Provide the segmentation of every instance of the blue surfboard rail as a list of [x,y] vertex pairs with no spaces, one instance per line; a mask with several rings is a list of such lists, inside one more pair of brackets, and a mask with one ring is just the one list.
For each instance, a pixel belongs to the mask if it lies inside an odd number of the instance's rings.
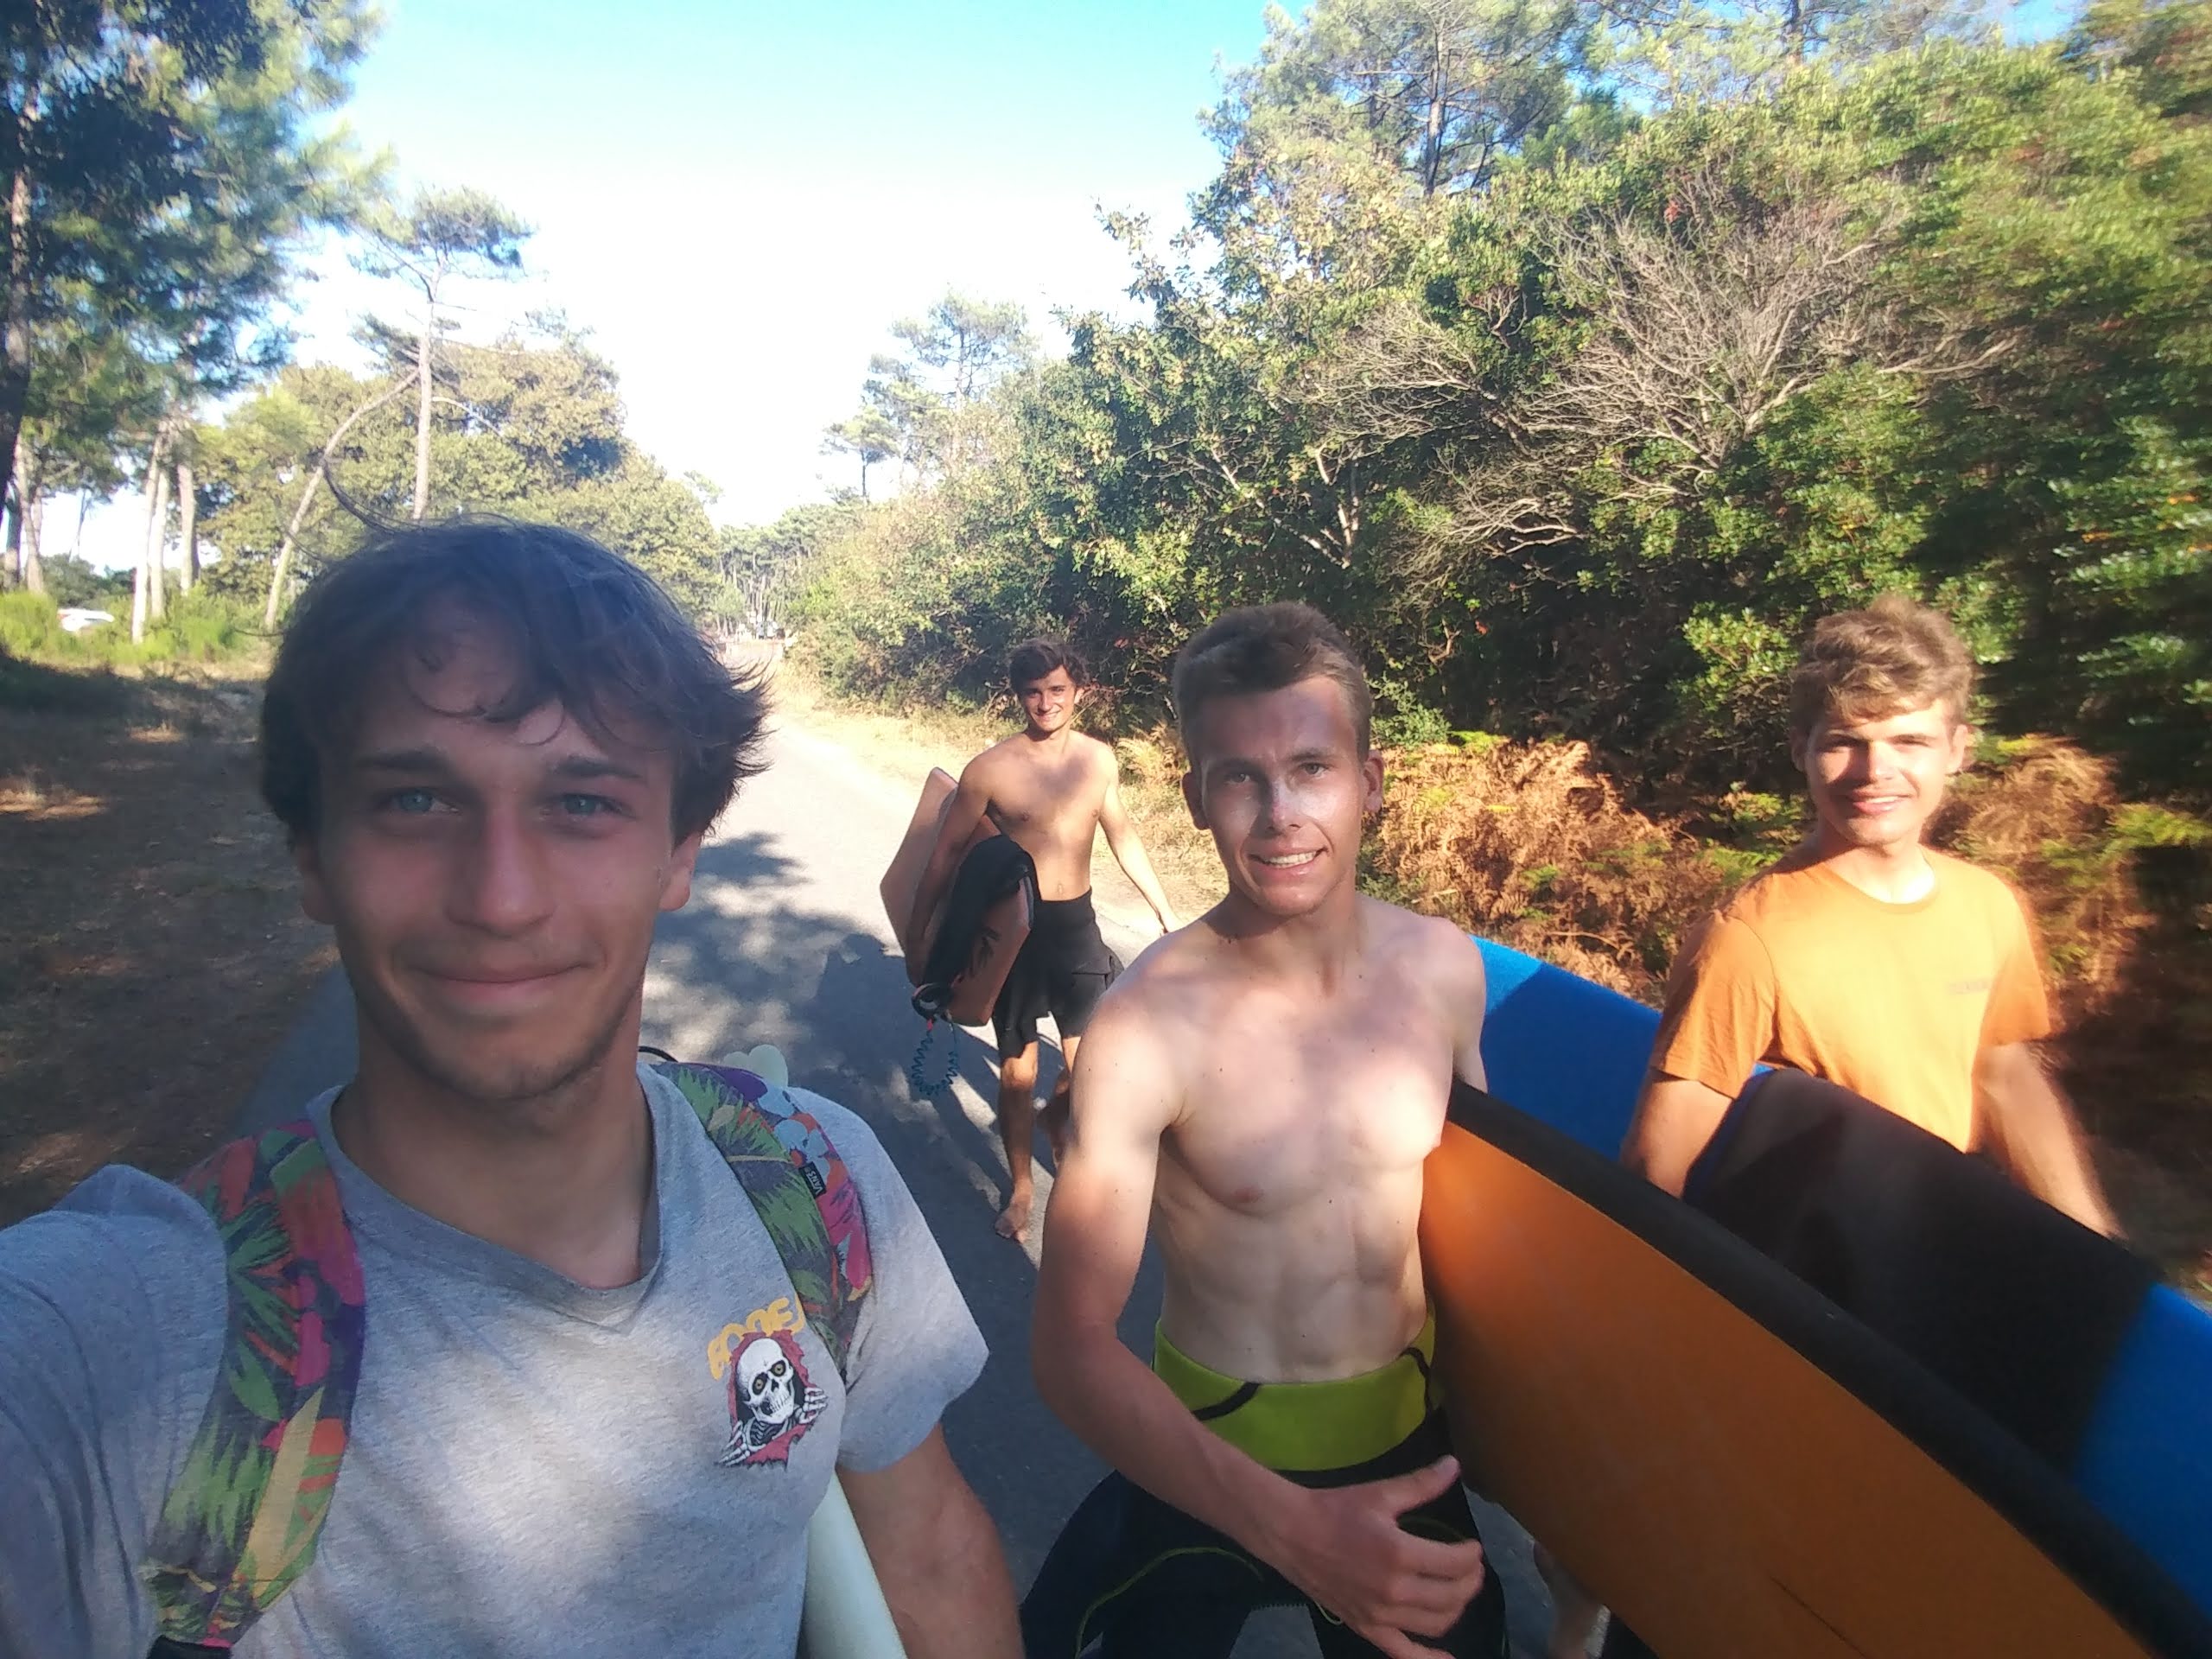
[[[2163,1286],[2148,1296],[2112,1365],[2069,1478],[2086,1498],[2152,1559],[2198,1606],[2212,1615],[2212,1314]],[[1617,1156],[1630,1125],[1658,1026],[1658,1012],[1618,993],[1494,942],[1479,938],[1488,988],[1482,1049],[1490,1093],[1609,1157]]]

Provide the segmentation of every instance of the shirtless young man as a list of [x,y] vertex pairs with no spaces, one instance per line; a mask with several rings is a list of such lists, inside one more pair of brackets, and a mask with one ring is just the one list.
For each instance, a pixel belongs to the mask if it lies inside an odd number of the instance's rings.
[[[1364,817],[1382,803],[1382,762],[1370,749],[1370,690],[1340,632],[1309,607],[1279,605],[1227,613],[1191,641],[1176,664],[1173,692],[1190,766],[1183,786],[1195,821],[1213,834],[1230,893],[1201,920],[1149,948],[1103,1001],[1084,1052],[1051,1205],[1033,1325],[1033,1363],[1043,1397],[1115,1469],[1065,1527],[1023,1606],[1024,1644],[1032,1659],[1069,1659],[1102,1638],[1108,1654],[1226,1655],[1255,1605],[1305,1603],[1325,1655],[1504,1654],[1503,1594],[1489,1574],[1427,1378],[1433,1338],[1416,1239],[1424,1159],[1439,1141],[1454,1076],[1481,1085],[1482,962],[1477,946],[1452,926],[1360,896],[1355,882]],[[1164,1305],[1150,1369],[1116,1338],[1150,1221],[1156,1222],[1166,1267]]]
[[1079,664],[1060,640],[1037,638],[1017,646],[1009,657],[1008,682],[1025,714],[1025,730],[976,756],[964,769],[917,894],[909,938],[922,938],[957,868],[957,855],[985,814],[1030,855],[1037,870],[1039,902],[1031,934],[1010,969],[992,1018],[1001,1063],[998,1093],[999,1126],[1011,1176],[1008,1202],[995,1225],[1000,1235],[1018,1240],[1027,1228],[1033,1202],[1032,1161],[1039,1019],[1050,1013],[1058,1033],[1063,1065],[1046,1109],[1047,1128],[1058,1133],[1080,1042],[1100,997],[1121,969],[1099,932],[1090,887],[1095,835],[1103,828],[1112,853],[1157,916],[1164,931],[1179,925],[1118,794],[1118,764],[1110,746],[1074,730],[1073,719],[1084,691]]

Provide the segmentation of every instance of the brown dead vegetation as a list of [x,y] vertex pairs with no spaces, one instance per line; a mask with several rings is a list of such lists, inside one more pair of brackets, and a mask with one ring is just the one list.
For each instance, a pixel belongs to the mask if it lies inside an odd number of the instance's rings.
[[219,1139],[329,955],[323,931],[302,918],[281,832],[256,798],[251,741],[258,688],[249,677],[148,678],[50,668],[0,658],[0,1225],[48,1205],[104,1161],[124,1161],[169,1176],[187,1166]]

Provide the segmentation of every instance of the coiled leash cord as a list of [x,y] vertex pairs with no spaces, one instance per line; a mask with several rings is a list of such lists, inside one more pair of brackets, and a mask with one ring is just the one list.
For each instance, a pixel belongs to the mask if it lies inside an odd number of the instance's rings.
[[928,1020],[917,1047],[906,1070],[906,1077],[911,1089],[917,1097],[925,1097],[950,1089],[958,1072],[958,1045],[957,1036],[950,1038],[944,1045],[942,1076],[933,1084],[927,1079],[925,1064],[938,1022],[932,1018]]

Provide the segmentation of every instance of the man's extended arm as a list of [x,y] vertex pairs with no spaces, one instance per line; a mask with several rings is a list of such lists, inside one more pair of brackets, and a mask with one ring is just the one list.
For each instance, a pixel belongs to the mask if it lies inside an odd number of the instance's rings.
[[1109,779],[1100,812],[1100,823],[1113,855],[1155,913],[1164,931],[1173,931],[1179,924],[1157,879],[1141,837],[1120,799],[1117,775]]
[[1694,1080],[1672,1077],[1654,1071],[1649,1075],[1620,1154],[1624,1165],[1675,1197],[1681,1197],[1690,1170],[1719,1127],[1731,1103],[1732,1097]]
[[1308,1491],[1263,1466],[1206,1430],[1156,1376],[1121,1343],[1116,1332],[1145,1242],[1161,1138],[1175,1117],[1179,1090],[1170,1058],[1138,1005],[1109,994],[1082,1047],[1068,1138],[1048,1211],[1033,1332],[1033,1366],[1041,1395],[1089,1446],[1138,1485],[1243,1545],[1389,1655],[1411,1659],[1426,1651],[1402,1633],[1442,1634],[1482,1584],[1480,1546],[1424,1541],[1398,1529],[1397,1516],[1449,1487],[1458,1473],[1450,1459],[1400,1478],[1325,1491]]
[[1688,1174],[1769,1046],[1776,1016],[1777,994],[1771,962],[1764,946],[1746,925],[1717,915],[1692,934],[1675,964],[1645,1084],[1619,1155],[1624,1165],[1675,1197],[1681,1197]]
[[1975,1089],[1988,1127],[2007,1167],[2021,1186],[2085,1225],[2108,1236],[2118,1236],[2121,1229],[2107,1202],[2075,1117],[2062,1091],[2047,1073],[2034,1043],[2017,1042],[1984,1050],[1976,1062]]
[[[940,822],[937,838],[916,892],[914,905],[905,938],[907,954],[918,963],[927,949],[929,923],[944,897],[958,866],[961,852],[988,808],[989,792],[981,776],[981,759],[969,761]],[[918,976],[918,966],[909,970]]]
[[910,1453],[886,1468],[868,1474],[844,1470],[840,1477],[903,1643],[913,1659],[1019,1659],[1020,1644],[1012,1583],[995,1527],[950,1458],[940,1426]]

